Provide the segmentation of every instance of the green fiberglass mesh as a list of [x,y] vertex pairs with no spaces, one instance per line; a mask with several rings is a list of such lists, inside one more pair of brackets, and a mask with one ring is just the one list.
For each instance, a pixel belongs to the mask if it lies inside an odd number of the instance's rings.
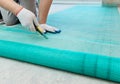
[[120,16],[116,7],[104,7],[97,5],[99,6],[75,6],[71,8],[49,15],[48,20],[48,24],[55,26],[61,29],[63,31],[59,34],[52,34],[48,33],[45,35],[47,35],[49,39],[45,39],[38,33],[33,33],[21,27],[21,25],[17,25],[9,27],[2,25],[0,27],[0,56],[14,59],[32,63],[41,65],[49,67],[67,71],[76,73],[90,76],[104,79],[113,81],[120,82],[120,52],[119,54],[120,48],[120,23],[119,25],[120,20]]

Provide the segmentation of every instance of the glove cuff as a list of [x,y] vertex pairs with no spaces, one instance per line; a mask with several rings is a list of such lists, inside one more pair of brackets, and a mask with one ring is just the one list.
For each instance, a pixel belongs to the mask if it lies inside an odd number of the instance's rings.
[[17,16],[19,13],[23,8],[22,6],[15,15]]

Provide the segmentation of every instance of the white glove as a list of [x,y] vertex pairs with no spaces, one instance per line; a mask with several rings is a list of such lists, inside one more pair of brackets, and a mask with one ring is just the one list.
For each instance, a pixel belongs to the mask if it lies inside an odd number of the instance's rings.
[[[35,14],[28,10],[24,8],[17,14],[17,16],[18,18],[23,27],[29,28],[31,31],[36,31],[35,27],[36,26],[39,26],[39,24],[35,15]],[[35,26],[34,26],[34,25],[35,25]]]
[[60,33],[61,31],[62,30],[58,29],[55,27],[45,24],[40,24],[41,29],[42,28],[46,31],[52,33]]

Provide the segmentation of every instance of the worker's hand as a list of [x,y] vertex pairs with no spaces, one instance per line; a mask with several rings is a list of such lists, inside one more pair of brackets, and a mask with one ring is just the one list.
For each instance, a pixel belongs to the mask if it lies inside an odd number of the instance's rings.
[[61,31],[61,30],[55,27],[45,24],[40,24],[41,29],[42,28],[47,32],[57,34],[55,33],[60,33]]
[[24,8],[17,14],[17,16],[19,20],[22,25],[23,26],[30,29],[32,31],[36,31],[35,27],[36,25],[36,27],[40,25],[39,24],[35,15],[35,14],[28,10]]

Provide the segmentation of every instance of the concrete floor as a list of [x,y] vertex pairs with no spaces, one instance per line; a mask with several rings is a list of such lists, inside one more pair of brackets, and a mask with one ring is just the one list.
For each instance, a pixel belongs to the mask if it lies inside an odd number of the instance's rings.
[[[1,58],[0,56],[0,84],[118,84],[113,82],[112,82],[98,79],[85,76],[75,74],[62,71],[52,69],[44,67],[31,64],[17,61],[4,58]],[[72,6],[69,5],[53,5],[51,9],[50,13],[52,13],[68,8]]]
[[0,84],[118,84],[116,83],[107,81],[93,78],[85,76],[74,74],[62,71],[52,69],[44,67],[31,64],[26,63],[13,60],[2,58],[0,58]]

